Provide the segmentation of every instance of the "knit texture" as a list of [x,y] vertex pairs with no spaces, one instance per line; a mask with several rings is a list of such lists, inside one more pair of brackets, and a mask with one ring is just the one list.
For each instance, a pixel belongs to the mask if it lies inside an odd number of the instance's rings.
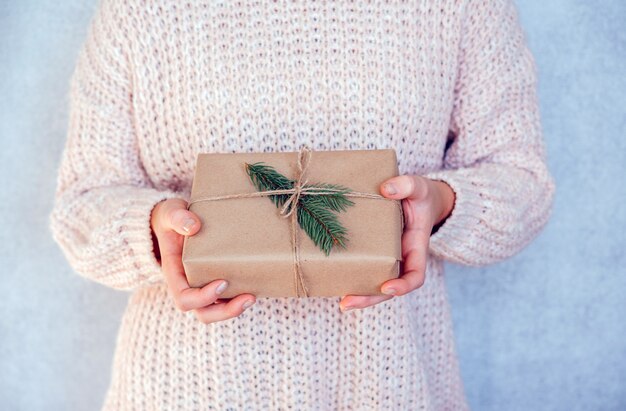
[[[120,328],[104,410],[453,410],[467,409],[455,350],[450,311],[443,275],[445,261],[474,266],[496,263],[521,251],[540,231],[550,216],[555,184],[547,168],[536,93],[536,69],[512,0],[348,1],[188,1],[102,0],[90,25],[71,80],[68,135],[59,170],[55,204],[50,216],[51,231],[73,269],[80,275],[114,289],[132,291]],[[453,212],[431,238],[424,285],[419,289],[368,308],[340,313],[337,298],[261,298],[239,317],[205,326],[190,312],[179,312],[169,297],[151,240],[150,213],[155,203],[167,198],[189,198],[196,157],[199,152],[266,152],[297,151],[304,143],[316,150],[395,148],[400,174],[417,174],[447,182],[457,194]]]

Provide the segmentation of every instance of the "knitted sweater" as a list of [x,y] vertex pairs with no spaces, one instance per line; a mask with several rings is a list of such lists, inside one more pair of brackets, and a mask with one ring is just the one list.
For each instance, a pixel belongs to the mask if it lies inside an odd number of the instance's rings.
[[[73,269],[80,275],[114,289],[131,292],[119,331],[104,410],[461,410],[467,408],[455,350],[450,311],[444,281],[444,261],[473,266],[495,263],[519,252],[541,231],[550,214],[555,184],[547,168],[536,93],[536,66],[525,40],[513,0],[341,1],[188,1],[102,0],[90,25],[69,86],[70,111],[66,144],[61,160],[55,204],[50,216],[51,231]],[[206,325],[198,321],[192,312],[179,312],[168,294],[151,238],[150,213],[156,203],[167,198],[189,198],[197,152],[295,152],[305,143],[315,150],[395,148],[400,174],[415,174],[447,182],[457,195],[452,214],[430,238],[425,284],[417,290],[364,309],[340,312],[339,298],[261,298],[239,317]]]

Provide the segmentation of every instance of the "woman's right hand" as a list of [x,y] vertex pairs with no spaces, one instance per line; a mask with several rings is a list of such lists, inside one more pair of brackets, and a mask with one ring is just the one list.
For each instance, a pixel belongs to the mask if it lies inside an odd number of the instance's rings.
[[205,324],[224,320],[238,316],[247,308],[246,303],[252,304],[257,300],[253,294],[241,294],[229,299],[219,299],[219,295],[226,287],[220,290],[220,285],[227,282],[221,279],[213,281],[201,288],[194,288],[190,287],[185,274],[182,262],[182,248],[185,235],[194,235],[200,228],[201,222],[197,215],[187,209],[187,203],[182,197],[163,200],[155,205],[151,214],[151,224],[153,239],[155,239],[155,255],[158,259],[160,254],[161,265],[169,293],[177,308],[184,312],[194,310],[197,318]]

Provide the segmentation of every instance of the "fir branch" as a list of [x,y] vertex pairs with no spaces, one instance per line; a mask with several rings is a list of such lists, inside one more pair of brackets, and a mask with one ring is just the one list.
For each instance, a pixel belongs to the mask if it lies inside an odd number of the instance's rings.
[[[328,256],[334,245],[345,247],[347,231],[340,223],[333,211],[338,212],[344,211],[350,206],[355,204],[344,195],[352,190],[339,185],[323,183],[307,184],[306,186],[336,189],[341,191],[328,194],[322,194],[310,195],[303,193],[296,204],[290,204],[290,209],[297,206],[297,220],[300,226],[320,249]],[[252,164],[246,163],[246,170],[256,188],[260,191],[287,189],[293,188],[295,181],[289,179],[278,172],[272,167],[260,162]],[[289,194],[268,195],[277,207],[281,207],[289,199]]]

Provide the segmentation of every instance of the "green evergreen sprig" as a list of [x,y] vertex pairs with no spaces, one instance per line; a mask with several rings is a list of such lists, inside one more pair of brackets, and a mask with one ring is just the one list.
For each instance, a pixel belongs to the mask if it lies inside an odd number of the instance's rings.
[[[297,207],[297,220],[300,226],[321,250],[328,256],[335,245],[346,249],[347,231],[341,224],[335,212],[342,212],[355,203],[344,195],[350,193],[350,189],[340,185],[324,183],[306,184],[310,187],[328,188],[340,191],[328,194],[313,195],[301,194],[296,205],[291,203],[287,211],[291,211],[291,207]],[[294,187],[295,181],[288,178],[278,172],[272,167],[261,162],[251,164],[245,163],[247,172],[252,182],[259,191],[290,189]],[[278,208],[282,207],[291,194],[276,194],[268,196]]]

